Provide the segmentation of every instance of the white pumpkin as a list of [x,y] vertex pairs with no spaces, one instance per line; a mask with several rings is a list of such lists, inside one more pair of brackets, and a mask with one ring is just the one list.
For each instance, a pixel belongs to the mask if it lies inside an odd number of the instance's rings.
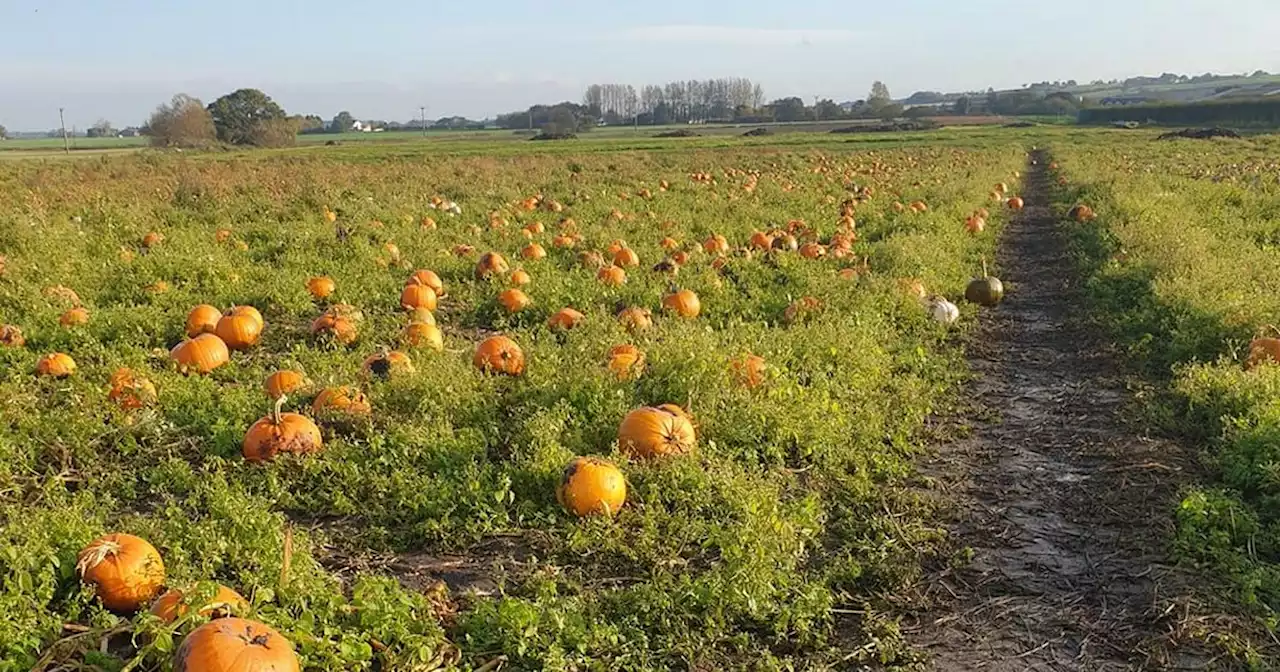
[[930,316],[936,321],[943,324],[948,325],[955,323],[959,318],[959,309],[955,304],[941,297],[936,297],[929,303],[929,308]]

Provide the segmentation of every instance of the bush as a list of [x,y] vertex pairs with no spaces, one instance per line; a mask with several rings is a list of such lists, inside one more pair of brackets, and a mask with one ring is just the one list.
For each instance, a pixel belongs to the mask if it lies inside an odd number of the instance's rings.
[[216,141],[216,131],[212,117],[200,100],[184,94],[176,94],[169,103],[160,105],[153,114],[148,123],[148,131],[152,145],[163,147],[198,148],[208,147]]

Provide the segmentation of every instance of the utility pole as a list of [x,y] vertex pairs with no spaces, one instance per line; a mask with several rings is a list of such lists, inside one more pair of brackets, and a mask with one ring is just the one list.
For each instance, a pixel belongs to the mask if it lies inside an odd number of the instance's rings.
[[426,106],[420,106],[421,113],[422,127],[422,134],[425,139],[426,133],[427,128],[426,121]]
[[61,130],[64,142],[64,152],[69,153],[70,149],[69,144],[69,140],[66,129],[64,114],[64,108],[59,107],[60,122]]

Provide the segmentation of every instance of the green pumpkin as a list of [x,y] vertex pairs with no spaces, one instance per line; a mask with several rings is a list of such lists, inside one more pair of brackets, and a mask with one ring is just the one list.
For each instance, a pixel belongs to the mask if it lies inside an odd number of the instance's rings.
[[976,278],[970,281],[965,290],[965,297],[967,301],[988,307],[994,307],[1002,300],[1004,293],[1003,283],[997,278],[986,275],[986,277]]

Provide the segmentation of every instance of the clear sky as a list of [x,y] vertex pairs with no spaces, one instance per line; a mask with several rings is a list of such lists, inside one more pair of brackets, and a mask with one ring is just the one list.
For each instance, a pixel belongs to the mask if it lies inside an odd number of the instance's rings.
[[791,95],[849,100],[864,97],[874,79],[884,80],[897,97],[921,89],[946,91],[1011,87],[1034,81],[1113,79],[1139,74],[1280,71],[1280,0],[894,0],[874,3],[851,0],[645,0],[481,0],[470,2],[434,0],[0,0],[0,123],[12,130],[45,130],[58,126],[57,108],[66,107],[68,125],[83,128],[103,117],[121,126],[141,123],[155,106],[182,91],[208,101],[237,87],[260,87],[292,113],[318,114],[327,119],[345,108],[359,118],[409,120],[426,104],[429,118],[456,114],[479,118],[540,102],[579,101],[585,86],[596,81],[641,84],[740,75],[761,82],[769,99]]

